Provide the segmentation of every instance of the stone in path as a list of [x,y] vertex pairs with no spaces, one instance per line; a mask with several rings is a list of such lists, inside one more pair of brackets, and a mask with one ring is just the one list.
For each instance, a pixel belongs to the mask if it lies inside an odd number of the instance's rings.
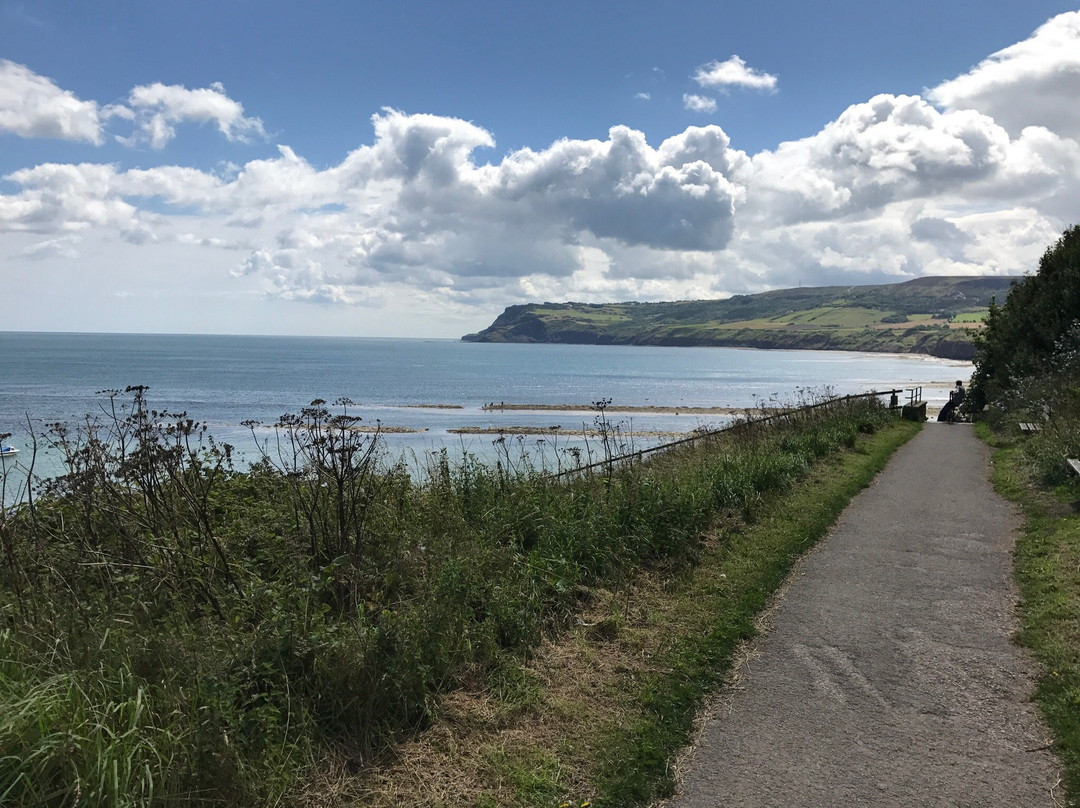
[[770,617],[768,627],[711,713],[687,762],[673,808],[800,806],[1051,806],[1062,803],[1056,760],[1045,747],[1050,738],[1031,701],[1033,663],[1009,638],[1015,628],[1011,553],[1020,519],[1012,507],[994,493],[989,483],[989,451],[966,425],[933,423],[899,451],[874,483],[852,502],[828,536],[801,563]]

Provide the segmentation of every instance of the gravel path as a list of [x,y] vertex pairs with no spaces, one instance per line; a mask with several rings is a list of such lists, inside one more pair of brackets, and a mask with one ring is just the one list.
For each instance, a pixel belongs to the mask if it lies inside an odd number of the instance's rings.
[[1011,555],[1018,518],[1012,507],[994,493],[988,481],[989,451],[967,426],[930,423],[893,458],[874,483],[852,502],[827,538],[803,560],[766,620],[767,626],[701,729],[694,752],[683,762],[679,796],[666,804],[678,808],[717,806],[1052,806],[1062,802],[1056,761],[1046,747],[1049,737],[1029,699],[1033,663],[1008,639],[1015,628]]

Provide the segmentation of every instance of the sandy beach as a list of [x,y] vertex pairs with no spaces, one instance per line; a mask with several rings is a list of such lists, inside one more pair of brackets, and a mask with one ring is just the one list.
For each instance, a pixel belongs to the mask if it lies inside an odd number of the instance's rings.
[[[721,407],[667,406],[653,405],[624,406],[610,405],[604,408],[605,413],[635,413],[650,414],[727,415],[747,413],[747,408]],[[493,402],[485,405],[481,408],[486,411],[556,412],[562,412],[574,414],[585,413],[600,413],[597,408],[589,404],[523,404],[503,402]]]
[[[580,428],[564,429],[560,426],[545,427],[541,426],[514,425],[502,427],[476,427],[470,426],[447,429],[449,434],[474,435],[552,435],[572,437],[600,437],[599,431],[592,429],[584,430]],[[691,435],[696,429],[684,431],[658,430],[636,430],[620,431],[618,435],[628,437],[644,437],[677,438]]]

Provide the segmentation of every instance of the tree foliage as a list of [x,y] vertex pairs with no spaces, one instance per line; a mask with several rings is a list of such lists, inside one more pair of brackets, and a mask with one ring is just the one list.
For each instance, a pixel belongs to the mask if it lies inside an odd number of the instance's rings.
[[975,365],[969,399],[971,408],[978,413],[985,406],[999,401],[1030,379],[1042,376],[1051,371],[1057,357],[1070,349],[1069,342],[1080,320],[1080,226],[1071,226],[1042,256],[1037,273],[1013,284],[1003,305],[991,305],[985,328],[977,339]]

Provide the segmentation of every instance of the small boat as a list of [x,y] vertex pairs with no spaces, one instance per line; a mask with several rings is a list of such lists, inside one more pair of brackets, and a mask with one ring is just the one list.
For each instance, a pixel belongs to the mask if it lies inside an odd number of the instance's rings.
[[0,446],[0,458],[4,458],[13,457],[19,453],[19,450],[13,447],[7,446]]

